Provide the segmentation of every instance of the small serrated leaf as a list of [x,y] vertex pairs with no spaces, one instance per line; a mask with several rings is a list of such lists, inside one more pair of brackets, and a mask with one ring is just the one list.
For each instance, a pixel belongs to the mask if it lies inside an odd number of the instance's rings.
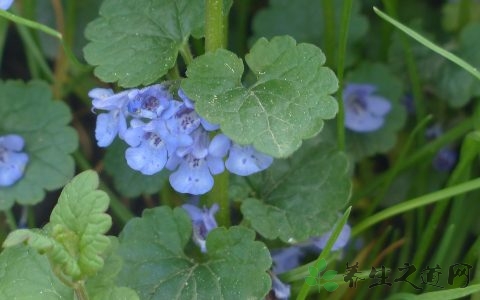
[[246,89],[241,82],[244,70],[242,60],[231,52],[221,49],[196,58],[188,67],[186,79],[182,81],[182,87],[186,94],[196,102],[196,109],[200,115],[213,123],[220,124],[222,131],[238,144],[253,144],[256,149],[275,157],[287,157],[300,147],[302,140],[312,137],[323,128],[323,120],[333,118],[337,112],[337,101],[330,95],[338,89],[338,82],[333,71],[323,66],[326,58],[320,49],[310,44],[297,44],[291,37],[283,36],[271,40],[259,39],[246,57],[246,62],[258,80]]
[[327,264],[325,259],[322,259],[317,262],[316,266],[321,274],[321,272],[322,272],[326,269],[327,265]]
[[323,274],[321,278],[328,281],[329,280],[335,279],[334,278],[338,273],[337,271],[333,270],[329,270],[324,273]]
[[0,188],[0,210],[9,209],[16,201],[21,204],[35,204],[44,199],[45,192],[57,189],[66,184],[74,176],[74,162],[70,154],[77,148],[78,140],[75,130],[68,126],[71,116],[68,106],[60,101],[54,101],[49,85],[41,81],[33,81],[26,84],[19,81],[0,81],[0,136],[8,134],[18,134],[26,141],[24,151],[29,157],[24,176],[12,186]]
[[3,243],[4,248],[15,246],[22,243],[28,244],[30,246],[40,252],[46,251],[50,249],[54,246],[55,242],[54,240],[44,233],[40,231],[36,230],[24,229],[20,229],[14,231],[9,234]]
[[316,277],[312,277],[308,276],[306,277],[305,278],[305,283],[310,286],[312,287],[313,286],[317,286],[318,284],[317,279]]
[[51,233],[53,238],[59,242],[63,247],[54,247],[52,257],[65,267],[63,271],[68,275],[77,280],[82,277],[87,276],[92,276],[103,267],[103,258],[99,255],[106,250],[110,243],[109,239],[104,235],[111,226],[111,217],[104,212],[108,209],[109,200],[108,196],[104,191],[96,190],[99,182],[98,175],[93,171],[85,171],[74,178],[70,183],[66,185],[61,194],[57,204],[53,210],[50,219]]
[[192,228],[191,221],[183,209],[178,208],[172,211],[169,207],[160,207],[152,209],[145,210],[141,218],[132,219],[125,227],[120,236],[120,244],[119,253],[124,259],[124,266],[117,280],[120,284],[133,288],[139,294],[140,298],[190,299],[194,298],[203,299],[259,299],[264,297],[270,289],[271,281],[270,277],[266,272],[271,265],[271,258],[267,248],[263,243],[256,241],[254,232],[246,228],[235,226],[228,229],[222,228],[217,228],[210,232],[207,238],[207,255],[200,261],[186,255],[184,249],[191,238]]
[[323,286],[328,292],[332,292],[336,290],[339,286],[337,283],[333,282],[326,282]]

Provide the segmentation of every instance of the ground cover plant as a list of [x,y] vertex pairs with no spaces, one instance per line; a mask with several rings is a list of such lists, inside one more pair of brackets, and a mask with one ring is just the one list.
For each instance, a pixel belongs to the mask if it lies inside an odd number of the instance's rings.
[[0,0],[0,243],[0,299],[475,299],[480,298],[479,259],[480,245],[478,155],[480,151],[480,71],[480,2],[475,0],[442,1],[356,0],[102,0]]

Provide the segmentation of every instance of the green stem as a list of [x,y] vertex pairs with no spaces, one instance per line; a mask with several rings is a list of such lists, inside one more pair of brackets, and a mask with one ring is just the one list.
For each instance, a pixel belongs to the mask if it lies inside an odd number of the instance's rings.
[[15,23],[41,31],[47,34],[57,38],[62,41],[62,37],[61,33],[49,27],[39,23],[21,17],[4,10],[0,10],[0,17],[3,17]]
[[339,82],[339,89],[337,95],[338,102],[339,106],[339,111],[337,117],[337,125],[338,147],[341,151],[345,150],[345,125],[344,121],[345,115],[344,109],[343,94],[343,88],[344,72],[347,43],[351,12],[352,10],[353,0],[345,0],[343,5],[342,14],[342,20],[340,30],[340,34],[338,50],[338,54],[337,75]]
[[[223,12],[223,0],[206,0],[205,38],[205,52],[211,52],[221,48],[224,48],[227,40],[225,29],[225,25],[226,17]],[[215,183],[213,188],[207,195],[205,199],[209,207],[214,203],[218,203],[220,208],[216,218],[220,226],[224,226],[228,227],[230,224],[230,206],[228,194],[229,180],[229,172],[225,172],[216,176],[215,177]]]
[[327,58],[327,65],[332,66],[331,61],[333,60],[335,48],[335,19],[334,4],[332,0],[321,0],[322,4],[323,12],[324,34],[323,47],[325,50],[325,54]]
[[86,289],[85,285],[83,281],[79,282],[78,281],[75,285],[75,290],[74,288],[75,295],[77,300],[88,300],[89,298],[88,293]]
[[218,213],[216,215],[216,219],[220,227],[221,226],[230,227],[230,206],[228,190],[229,186],[229,172],[224,172],[214,177],[215,183],[212,189],[205,198],[205,201],[208,207],[211,207],[214,203],[218,204],[220,208]]
[[223,0],[206,0],[206,9],[205,32],[205,48],[206,52],[211,52],[216,50],[220,48],[224,48],[225,46],[224,18],[223,13]]
[[410,210],[433,203],[480,188],[480,178],[478,178],[464,183],[447,188],[403,202],[394,206],[388,208],[366,219],[355,226],[352,230],[352,237],[357,235],[361,232],[381,221]]
[[12,231],[17,229],[17,224],[14,216],[11,210],[12,209],[10,209],[3,211],[3,212],[6,218],[6,222]]
[[[32,65],[29,64],[30,69],[34,69],[37,68],[32,66],[34,62],[35,62],[46,77],[48,81],[53,82],[53,77],[54,79],[53,73],[48,64],[40,49],[34,40],[30,32],[25,27],[21,26],[16,26],[21,39],[24,44],[26,49],[28,49],[29,57],[31,57],[31,61]],[[34,74],[37,72],[32,72],[30,73]]]
[[187,67],[193,60],[193,56],[191,52],[190,47],[188,43],[184,43],[182,47],[180,49],[180,51],[179,51]]

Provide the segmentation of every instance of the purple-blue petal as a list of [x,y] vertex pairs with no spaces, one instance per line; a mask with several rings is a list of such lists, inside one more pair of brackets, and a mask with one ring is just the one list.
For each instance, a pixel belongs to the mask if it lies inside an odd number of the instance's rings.
[[222,134],[217,134],[212,140],[209,145],[208,150],[209,154],[215,157],[222,157],[226,156],[231,146],[231,141],[226,135]]
[[166,148],[155,149],[151,148],[148,144],[143,144],[139,147],[135,148],[131,147],[126,150],[125,155],[128,165],[133,169],[139,171],[143,174],[148,175],[152,175],[161,171],[164,167],[167,160],[167,152]]
[[353,112],[347,108],[345,111],[345,127],[353,131],[360,132],[370,132],[375,131],[379,129],[383,126],[384,122],[384,118],[382,117],[372,115],[366,111],[362,112]]
[[290,290],[290,285],[283,283],[276,275],[272,274],[271,273],[272,283],[272,289],[274,293],[277,300],[286,300],[290,298],[291,291]]
[[303,255],[301,248],[296,246],[293,246],[281,249],[272,251],[273,269],[272,269],[275,274],[278,274],[286,272],[299,266],[300,265],[300,261]]
[[182,99],[186,107],[193,109],[194,109],[194,104],[192,100],[188,98],[182,89],[179,89],[178,92],[179,97]]
[[194,205],[189,204],[185,204],[181,206],[183,207],[182,208],[186,210],[189,215],[191,220],[194,222],[195,222],[199,221],[203,219],[203,216],[204,210],[201,209]]
[[206,131],[214,131],[219,129],[221,127],[217,124],[214,124],[209,122],[203,118],[201,117],[200,116],[201,122],[201,124]]
[[4,187],[13,185],[16,182],[23,176],[25,169],[29,159],[27,154],[23,153],[11,152],[7,150],[0,147],[0,186]]
[[97,88],[90,91],[89,96],[92,95],[92,105],[94,109],[100,109],[109,111],[116,110],[123,110],[128,100],[128,95],[129,91],[125,91],[115,94],[111,90],[107,89],[101,89]]
[[386,115],[391,109],[391,103],[386,99],[382,97],[376,96],[368,96],[367,100],[369,111],[372,115],[374,115],[382,117]]
[[188,154],[183,160],[178,170],[172,173],[169,178],[170,183],[175,190],[181,193],[187,193],[197,195],[204,194],[210,190],[213,186],[214,181],[212,176],[210,173],[205,159],[198,159]]
[[129,101],[127,107],[129,113],[135,116],[150,119],[154,119],[160,116],[170,105],[171,96],[166,88],[159,84],[146,87],[140,90],[133,90],[128,93]]
[[458,157],[458,153],[454,150],[448,147],[443,147],[445,148],[440,149],[435,156],[432,163],[434,167],[437,171],[443,172],[447,172],[451,170],[455,165],[457,161]]
[[263,170],[269,167],[273,163],[273,158],[265,154],[259,152],[254,149],[253,146],[241,146],[237,144],[233,144],[230,149],[229,156],[225,163],[226,168],[232,173],[242,176],[247,176],[252,174]]
[[[335,251],[344,247],[345,247],[349,240],[351,232],[351,227],[347,224],[345,224],[340,233],[340,234],[331,249],[331,251]],[[312,243],[317,247],[320,249],[324,249],[330,237],[331,237],[332,231],[331,231],[327,233],[318,238],[316,238],[312,239]]]
[[114,112],[107,113],[98,114],[96,123],[95,136],[99,147],[106,147],[111,144],[118,133],[119,127],[119,116]]
[[24,140],[21,136],[14,134],[9,134],[11,135],[7,135],[0,137],[0,148],[4,148],[8,150],[15,151],[20,151],[23,149],[25,142],[24,144]]
[[225,165],[223,159],[221,158],[210,156],[208,156],[207,159],[207,163],[211,174],[216,175],[222,173],[225,169]]
[[219,208],[218,204],[214,203],[209,210],[205,207],[201,209],[193,205],[188,204],[184,204],[182,207],[186,210],[189,215],[192,222],[193,240],[200,248],[203,253],[207,252],[206,243],[206,239],[210,231],[218,227],[217,223],[215,219],[215,214],[218,212]]
[[0,8],[1,10],[5,10],[9,9],[12,4],[13,4],[14,0],[0,0]]
[[385,124],[385,115],[389,113],[391,109],[391,104],[387,99],[373,94],[376,90],[375,86],[367,84],[347,84],[344,90],[343,99],[345,106],[345,127],[353,131],[360,132],[371,132],[379,129]]

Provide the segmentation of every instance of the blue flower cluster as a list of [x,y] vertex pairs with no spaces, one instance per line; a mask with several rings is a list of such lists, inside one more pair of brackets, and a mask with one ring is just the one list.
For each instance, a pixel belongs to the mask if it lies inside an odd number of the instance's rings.
[[353,131],[362,133],[375,131],[379,129],[383,126],[385,117],[391,109],[391,104],[387,99],[375,95],[376,88],[374,85],[366,84],[355,84],[351,83],[346,85],[343,91],[343,98],[345,110],[345,127]]
[[25,169],[29,159],[26,153],[21,152],[24,147],[24,141],[22,137],[18,135],[10,134],[11,135],[0,136],[0,187],[5,187],[13,185],[16,182],[23,176]]
[[207,193],[213,186],[213,176],[223,172],[225,168],[232,173],[243,176],[250,175],[268,168],[273,163],[273,158],[257,151],[250,145],[238,145],[222,134],[217,134],[211,138],[213,132],[219,129],[218,125],[210,123],[196,113],[193,102],[184,94],[182,90],[178,90],[178,100],[171,94],[166,85],[162,84],[157,84],[140,89],[132,89],[115,94],[111,89],[96,88],[90,91],[89,95],[92,99],[93,109],[107,111],[98,114],[95,134],[99,147],[106,147],[110,145],[117,135],[129,145],[125,155],[128,165],[133,169],[147,175],[151,175],[159,172],[165,168],[172,171],[169,179],[172,186],[178,192],[197,195]]

